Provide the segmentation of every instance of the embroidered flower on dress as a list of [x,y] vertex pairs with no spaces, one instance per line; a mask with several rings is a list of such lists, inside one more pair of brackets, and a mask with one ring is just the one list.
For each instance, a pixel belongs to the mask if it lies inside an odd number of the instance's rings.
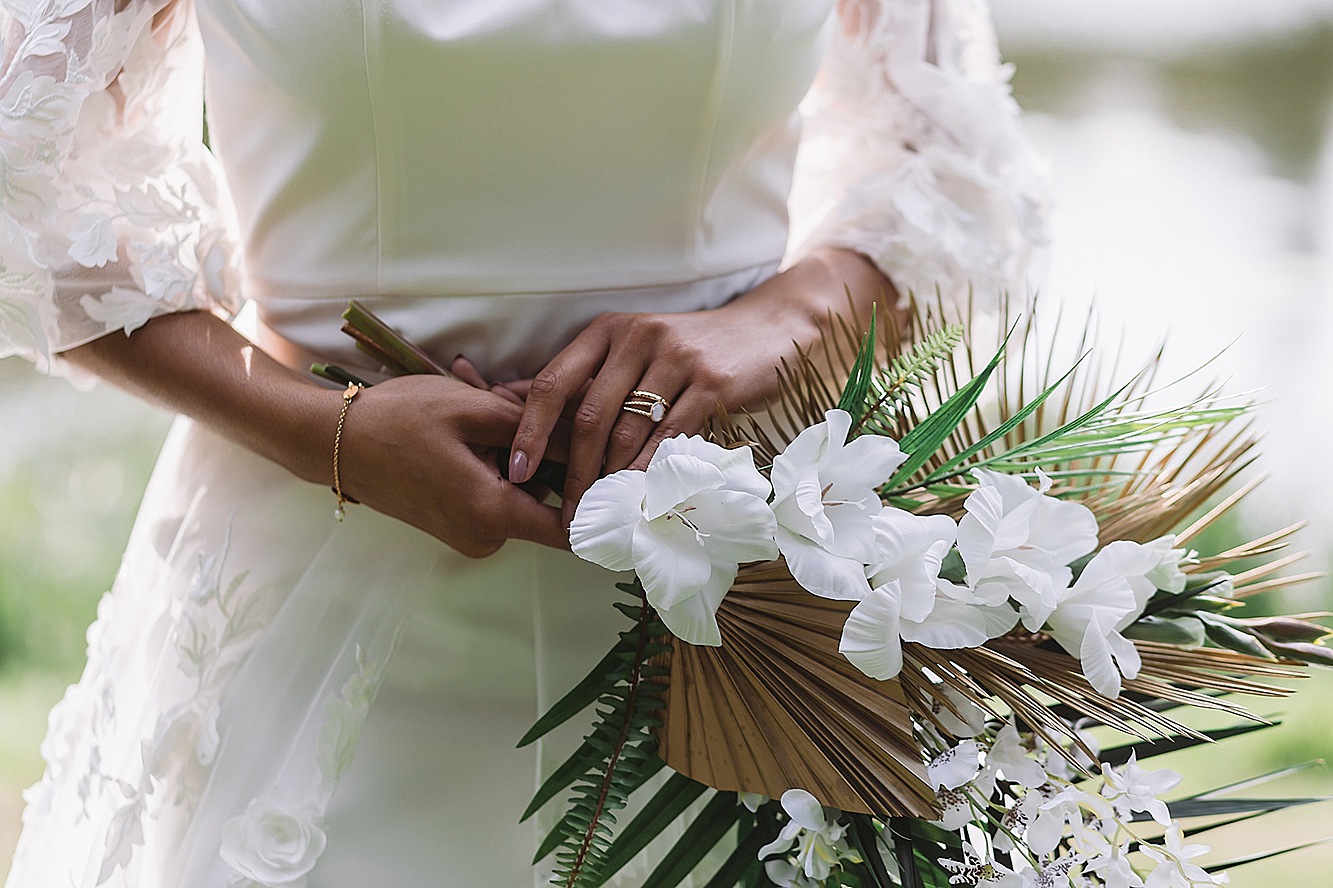
[[300,888],[326,846],[326,835],[304,810],[272,799],[256,799],[250,803],[245,813],[232,818],[223,827],[220,853],[224,861],[238,873],[267,888]]

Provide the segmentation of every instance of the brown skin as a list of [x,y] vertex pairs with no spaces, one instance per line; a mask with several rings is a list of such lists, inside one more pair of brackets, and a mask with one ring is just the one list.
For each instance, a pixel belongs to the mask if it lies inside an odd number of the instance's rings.
[[[879,298],[891,306],[895,300],[891,284],[868,260],[847,250],[828,250],[810,257],[720,309],[675,315],[614,313],[599,318],[530,382],[491,390],[465,362],[454,364],[463,379],[423,376],[393,378],[361,392],[349,407],[341,445],[340,472],[345,492],[371,508],[415,526],[472,558],[491,554],[513,537],[567,549],[567,523],[580,496],[603,471],[643,466],[664,437],[700,431],[717,403],[732,409],[757,405],[775,393],[774,362],[818,341],[818,325],[828,311],[847,308],[845,285],[861,310]],[[151,402],[191,418],[312,483],[330,485],[332,444],[343,396],[274,360],[219,318],[199,311],[157,317],[128,337],[114,333],[64,353],[65,359]],[[545,505],[520,487],[543,456],[570,463],[563,510]],[[659,392],[674,403],[661,425],[619,410],[627,393],[637,387]],[[496,467],[495,452],[512,443],[529,457],[528,470],[507,480]],[[568,447],[553,431],[565,411],[572,410],[574,432]]]
[[[757,408],[777,394],[776,364],[781,359],[794,360],[799,347],[809,351],[819,342],[819,328],[830,312],[843,313],[851,302],[862,316],[878,300],[881,311],[895,309],[897,295],[889,279],[863,255],[842,248],[817,252],[719,309],[678,314],[610,313],[600,316],[528,384],[522,421],[513,442],[509,474],[512,481],[525,482],[545,453],[546,443],[562,414],[570,412],[573,427],[563,499],[563,519],[566,527],[582,494],[602,475],[628,467],[643,469],[661,441],[674,435],[699,433],[719,404],[729,410]],[[653,391],[672,404],[661,423],[620,409],[633,390]]]

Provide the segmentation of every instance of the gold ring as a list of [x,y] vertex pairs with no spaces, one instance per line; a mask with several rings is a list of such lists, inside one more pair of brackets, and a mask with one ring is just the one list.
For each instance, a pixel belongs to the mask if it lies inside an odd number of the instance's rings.
[[665,416],[671,405],[667,399],[655,393],[644,390],[633,390],[622,406],[622,411],[632,413],[646,417],[655,423],[660,422]]

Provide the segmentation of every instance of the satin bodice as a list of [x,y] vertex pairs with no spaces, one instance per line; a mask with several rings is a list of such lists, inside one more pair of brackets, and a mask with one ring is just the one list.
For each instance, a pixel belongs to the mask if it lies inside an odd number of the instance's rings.
[[349,296],[371,297],[381,310],[442,350],[466,351],[500,375],[529,371],[596,314],[609,308],[678,310],[718,304],[772,271],[787,245],[786,202],[799,132],[798,106],[820,66],[833,0],[614,0],[328,0],[275,3],[264,0],[199,0],[211,142],[227,176],[243,232],[247,288],[266,324],[313,352],[339,347],[335,318]]

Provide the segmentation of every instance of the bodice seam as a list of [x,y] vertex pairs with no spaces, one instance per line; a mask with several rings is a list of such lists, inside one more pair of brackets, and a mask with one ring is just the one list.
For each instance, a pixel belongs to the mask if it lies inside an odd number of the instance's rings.
[[707,204],[706,192],[716,133],[724,97],[729,78],[735,38],[736,0],[729,0],[722,4],[718,43],[718,57],[713,76],[713,80],[695,151],[695,166],[696,176],[691,211],[685,219],[684,242],[688,244],[693,266],[697,272],[703,265],[700,232],[707,227],[703,212]]
[[380,129],[375,98],[375,86],[370,63],[370,44],[369,33],[370,23],[366,6],[368,0],[360,0],[362,24],[362,45],[367,91],[367,103],[371,127],[375,190],[375,295],[383,293],[383,233],[384,229],[383,208],[383,166],[381,162],[381,150]]

